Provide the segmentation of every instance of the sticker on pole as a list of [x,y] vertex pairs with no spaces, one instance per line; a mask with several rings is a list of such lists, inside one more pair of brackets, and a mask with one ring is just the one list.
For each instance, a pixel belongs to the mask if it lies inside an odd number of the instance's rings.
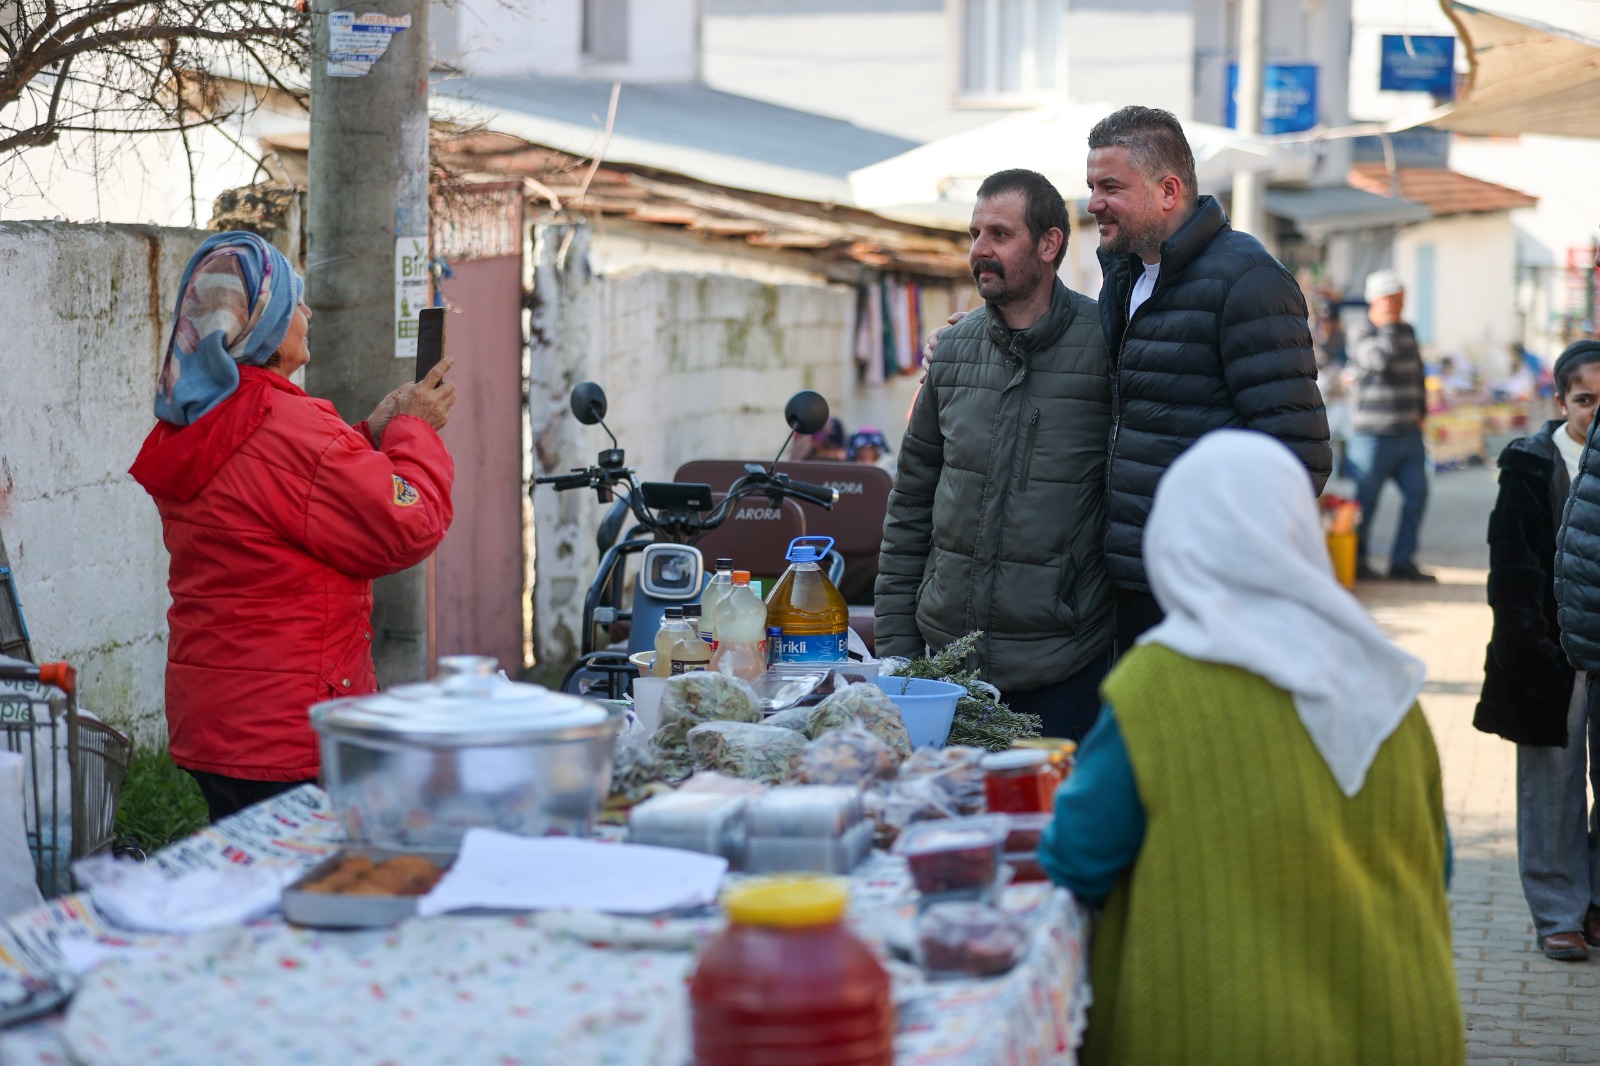
[[411,14],[396,16],[368,12],[334,11],[329,13],[328,63],[327,74],[333,77],[361,77],[368,74],[387,49],[393,36],[409,28],[412,22]]
[[400,237],[396,243],[395,277],[395,358],[416,358],[419,325],[418,316],[421,310],[430,304],[430,283],[426,237]]

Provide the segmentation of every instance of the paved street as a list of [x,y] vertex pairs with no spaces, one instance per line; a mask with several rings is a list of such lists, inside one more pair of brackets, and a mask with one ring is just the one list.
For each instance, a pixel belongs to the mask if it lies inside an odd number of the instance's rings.
[[[1422,699],[1442,757],[1447,812],[1455,844],[1455,874],[1451,894],[1456,956],[1472,1064],[1600,1063],[1600,955],[1586,964],[1552,963],[1538,953],[1517,873],[1515,833],[1514,750],[1510,744],[1472,729],[1471,720],[1482,678],[1483,657],[1491,620],[1483,598],[1488,554],[1483,535],[1495,492],[1493,470],[1467,469],[1437,475],[1424,533],[1421,564],[1440,574],[1439,586],[1364,584],[1358,591],[1377,619],[1399,643],[1428,661],[1430,677]],[[1380,504],[1375,528],[1376,560],[1383,560],[1399,501],[1392,491]]]

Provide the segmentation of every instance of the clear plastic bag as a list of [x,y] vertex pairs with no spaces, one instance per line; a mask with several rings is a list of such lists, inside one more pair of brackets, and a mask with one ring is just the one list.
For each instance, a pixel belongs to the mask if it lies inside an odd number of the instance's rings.
[[862,798],[866,816],[873,821],[875,829],[874,843],[877,848],[890,848],[906,826],[918,822],[956,817],[961,813],[951,802],[947,794],[930,775],[880,783],[868,789]]
[[674,779],[686,776],[695,768],[687,739],[688,733],[697,726],[714,721],[731,721],[754,724],[761,721],[762,716],[754,690],[744,680],[706,671],[700,671],[671,678],[665,685],[660,706],[660,724],[650,742],[668,777]]
[[913,749],[897,705],[875,685],[868,683],[857,683],[846,686],[827,698],[810,713],[810,735],[815,739],[830,731],[856,726],[866,729],[893,751],[897,762],[910,756]]
[[940,749],[922,749],[915,752],[900,768],[899,776],[901,780],[924,778],[943,791],[956,814],[977,814],[986,809],[982,760],[987,753],[983,748],[952,746]]
[[893,777],[899,761],[890,747],[864,728],[853,725],[849,727],[831,730],[805,746],[795,765],[794,781],[806,784],[864,786],[870,782]]
[[740,722],[718,721],[699,725],[687,733],[687,741],[697,771],[711,771],[766,784],[779,784],[790,777],[798,757],[807,746],[807,741],[800,733],[778,727]]
[[763,724],[791,730],[809,737],[809,724],[812,708],[803,706],[796,706],[769,716],[765,719]]

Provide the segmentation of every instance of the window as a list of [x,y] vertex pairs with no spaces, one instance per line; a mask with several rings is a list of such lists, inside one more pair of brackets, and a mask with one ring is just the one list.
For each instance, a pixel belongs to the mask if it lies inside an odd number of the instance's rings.
[[1062,0],[959,0],[960,96],[981,99],[1037,96],[1057,89],[1059,78]]
[[628,0],[582,0],[582,53],[585,59],[595,62],[625,62],[628,57]]

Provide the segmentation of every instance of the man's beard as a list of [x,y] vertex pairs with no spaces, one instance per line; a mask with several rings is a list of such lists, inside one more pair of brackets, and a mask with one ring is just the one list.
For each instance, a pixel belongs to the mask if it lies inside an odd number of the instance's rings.
[[1101,250],[1115,256],[1134,254],[1142,255],[1159,250],[1162,240],[1158,222],[1151,220],[1143,226],[1132,226],[1125,218],[1113,217],[1116,228],[1114,235],[1108,239],[1102,239]]
[[[1035,260],[1028,260],[1024,266],[1018,268],[1016,276],[1008,277],[1004,266],[999,260],[989,259],[973,264],[972,271],[980,296],[988,302],[998,306],[1004,306],[1027,299],[1036,291],[1044,272]],[[995,276],[986,282],[979,277],[987,270]]]

